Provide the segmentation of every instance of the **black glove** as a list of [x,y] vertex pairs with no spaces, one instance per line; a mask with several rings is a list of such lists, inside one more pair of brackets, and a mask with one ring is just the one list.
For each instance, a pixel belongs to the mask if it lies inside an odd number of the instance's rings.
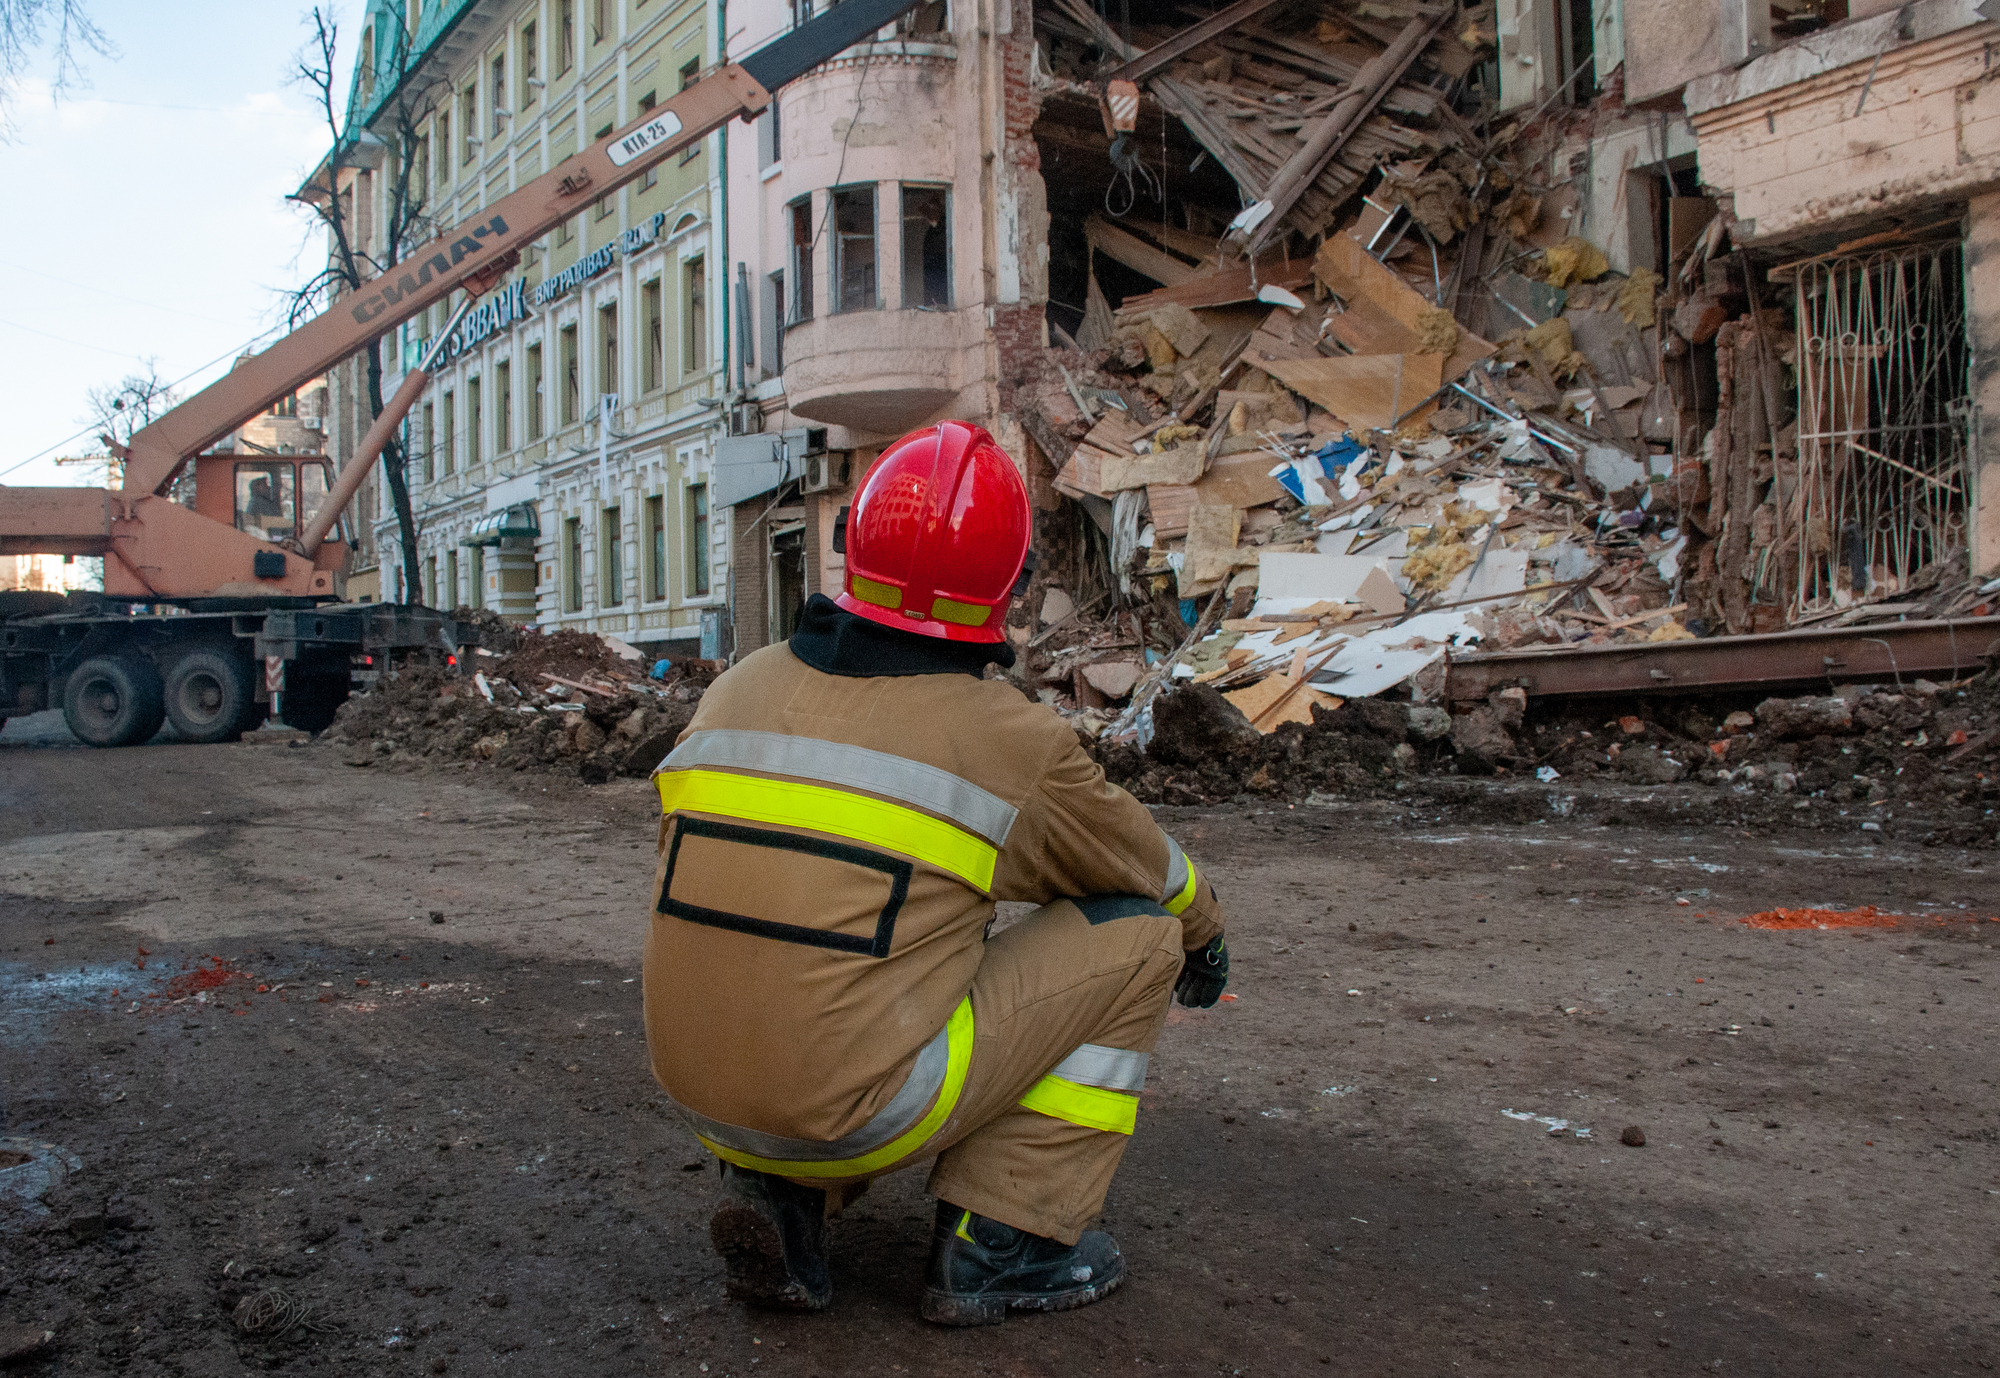
[[1227,983],[1229,960],[1224,937],[1219,935],[1202,948],[1186,953],[1183,969],[1176,983],[1175,996],[1183,1006],[1193,1008],[1208,1008],[1213,1006],[1221,996]]

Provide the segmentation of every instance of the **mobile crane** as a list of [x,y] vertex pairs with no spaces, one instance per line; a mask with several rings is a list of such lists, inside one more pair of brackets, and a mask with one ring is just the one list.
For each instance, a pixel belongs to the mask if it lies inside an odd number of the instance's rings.
[[[184,741],[230,740],[271,713],[308,732],[325,728],[348,693],[354,659],[422,649],[452,653],[477,643],[474,629],[434,609],[342,601],[351,546],[327,539],[382,449],[422,392],[457,324],[532,242],[607,194],[737,117],[751,119],[768,107],[774,91],[914,9],[924,0],[846,1],[682,90],[335,301],[328,309],[113,448],[124,469],[121,488],[0,486],[0,553],[103,556],[102,599],[0,592],[0,720],[60,705],[72,733],[95,747],[145,742],[168,720]],[[324,458],[208,452],[245,422],[424,309],[460,290],[465,298],[427,356],[409,372],[337,476]],[[192,504],[169,497],[171,486],[192,465]]]

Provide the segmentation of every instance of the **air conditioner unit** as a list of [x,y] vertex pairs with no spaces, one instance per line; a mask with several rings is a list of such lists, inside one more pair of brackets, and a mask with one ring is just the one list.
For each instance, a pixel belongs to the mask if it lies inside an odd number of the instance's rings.
[[805,456],[801,464],[800,491],[804,494],[823,492],[834,486],[829,475],[832,467],[829,462],[832,457],[825,452]]
[[315,431],[322,430],[324,425],[323,417],[302,417],[301,422],[304,429]]

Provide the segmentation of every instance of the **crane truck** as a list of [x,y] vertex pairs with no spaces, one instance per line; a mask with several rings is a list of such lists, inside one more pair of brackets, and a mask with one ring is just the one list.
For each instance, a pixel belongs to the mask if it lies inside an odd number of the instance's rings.
[[[337,537],[342,512],[423,390],[459,321],[537,238],[732,119],[757,117],[778,89],[917,7],[923,0],[846,0],[745,57],[724,65],[332,302],[325,311],[112,448],[124,469],[119,488],[0,486],[0,553],[102,556],[103,592],[82,597],[0,591],[0,719],[60,706],[71,731],[87,745],[111,747],[148,741],[166,721],[187,742],[229,741],[270,714],[309,732],[326,728],[349,691],[356,662],[417,652],[448,655],[477,644],[475,628],[420,606],[343,602],[351,545]],[[431,305],[456,293],[464,297],[426,357],[410,370],[337,475],[323,457],[219,454],[211,449],[248,420]],[[172,492],[192,468],[192,502]]]

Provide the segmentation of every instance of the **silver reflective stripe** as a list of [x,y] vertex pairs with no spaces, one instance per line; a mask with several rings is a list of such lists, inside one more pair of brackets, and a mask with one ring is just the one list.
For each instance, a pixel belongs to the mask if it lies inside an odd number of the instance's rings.
[[781,774],[868,792],[913,805],[942,816],[998,846],[1004,845],[1019,811],[994,794],[940,768],[868,748],[779,733],[736,729],[713,729],[692,734],[661,763],[660,770],[721,767]]
[[1184,851],[1174,839],[1163,834],[1167,843],[1169,854],[1166,883],[1161,897],[1162,901],[1171,900],[1179,896],[1188,883],[1190,872],[1190,863]]
[[1083,1044],[1053,1069],[1050,1074],[1075,1083],[1135,1094],[1143,1087],[1150,1054],[1099,1045]]
[[733,1125],[705,1117],[675,1101],[675,1107],[697,1134],[730,1149],[764,1158],[797,1162],[828,1162],[860,1157],[886,1144],[913,1126],[930,1106],[944,1083],[949,1059],[948,1030],[941,1030],[920,1052],[904,1084],[895,1095],[869,1122],[838,1140],[822,1141],[794,1139]]

